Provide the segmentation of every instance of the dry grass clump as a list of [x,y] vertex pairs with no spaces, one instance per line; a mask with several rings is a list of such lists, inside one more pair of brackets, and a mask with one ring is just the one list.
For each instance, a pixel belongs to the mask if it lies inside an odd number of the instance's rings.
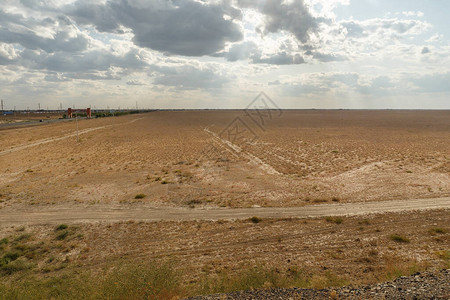
[[343,219],[342,217],[326,217],[325,220],[330,223],[341,224],[342,224],[344,220]]
[[396,242],[401,243],[410,243],[410,239],[408,239],[408,238],[398,234],[393,234],[389,236],[390,239]]

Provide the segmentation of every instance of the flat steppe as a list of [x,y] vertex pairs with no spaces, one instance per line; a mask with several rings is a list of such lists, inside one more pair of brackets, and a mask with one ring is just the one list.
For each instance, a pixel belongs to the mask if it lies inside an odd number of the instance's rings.
[[[0,172],[1,206],[101,204],[106,203],[143,203],[156,206],[250,207],[255,205],[269,207],[298,206],[329,202],[354,202],[445,197],[450,195],[450,111],[357,111],[287,110],[277,114],[250,117],[245,111],[160,111],[140,115],[79,121],[79,143],[76,137],[76,123],[70,122],[0,131]],[[148,195],[143,199],[134,199],[137,194]]]
[[[449,268],[450,254],[450,111],[368,110],[286,110],[280,111],[196,110],[190,111],[157,111],[144,114],[77,121],[73,121],[22,128],[0,129],[0,219],[0,237],[10,241],[0,246],[0,258],[20,246],[20,257],[29,267],[2,278],[14,280],[29,273],[45,278],[82,270],[103,270],[119,264],[139,264],[150,261],[174,261],[185,286],[205,283],[204,278],[220,278],[221,274],[241,276],[249,268],[257,267],[290,278],[304,274],[305,286],[320,287],[347,284],[368,284],[423,270]],[[284,209],[301,211],[303,206],[305,211],[321,211],[317,214],[287,214],[274,215],[269,212]],[[166,217],[142,218],[143,211],[162,212]],[[183,294],[228,291],[204,288]],[[202,212],[218,213],[214,218],[202,217]],[[347,204],[352,210],[351,215],[341,211]],[[58,223],[68,224],[68,228],[54,229]],[[122,217],[100,217],[105,212]],[[393,210],[382,209],[394,204]],[[182,210],[182,218],[175,217]]]

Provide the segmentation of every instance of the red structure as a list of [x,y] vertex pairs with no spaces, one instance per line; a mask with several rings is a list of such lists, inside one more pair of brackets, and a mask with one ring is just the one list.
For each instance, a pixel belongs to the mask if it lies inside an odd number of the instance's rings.
[[86,113],[87,118],[91,118],[91,108],[81,109],[76,109],[68,108],[68,112],[67,114],[68,118],[73,118],[73,113],[79,112]]

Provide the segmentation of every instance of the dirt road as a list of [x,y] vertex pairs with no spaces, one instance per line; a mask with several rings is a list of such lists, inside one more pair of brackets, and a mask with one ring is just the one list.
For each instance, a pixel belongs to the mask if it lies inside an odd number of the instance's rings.
[[256,216],[263,218],[284,218],[288,217],[305,218],[331,216],[341,216],[360,215],[376,213],[399,212],[405,211],[443,209],[450,209],[450,197],[440,198],[405,200],[399,200],[376,202],[337,204],[325,204],[309,206],[288,208],[245,208],[231,209],[223,208],[200,209],[178,208],[151,208],[143,206],[130,208],[104,205],[81,208],[57,207],[16,210],[7,208],[0,210],[0,225],[41,224],[73,223],[112,222],[132,220],[139,221],[149,221],[206,220],[237,219],[244,219]]

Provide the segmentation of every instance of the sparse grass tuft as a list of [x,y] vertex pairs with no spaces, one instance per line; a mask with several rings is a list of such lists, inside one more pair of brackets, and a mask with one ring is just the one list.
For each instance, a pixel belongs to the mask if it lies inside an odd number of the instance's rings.
[[429,233],[433,235],[438,234],[443,234],[447,233],[447,230],[446,230],[442,228],[431,228],[429,231]]
[[409,243],[410,241],[411,240],[406,237],[402,236],[398,234],[393,234],[389,236],[390,239],[396,242],[401,243]]
[[142,199],[146,197],[146,195],[142,193],[141,194],[137,194],[135,197],[135,199]]
[[17,259],[7,264],[2,265],[0,268],[1,273],[8,275],[10,275],[19,271],[26,270],[32,268],[32,264],[30,264],[25,261],[21,259]]
[[66,230],[62,231],[56,236],[57,241],[58,240],[64,240],[69,234],[70,233]]
[[23,234],[22,234],[17,237],[16,237],[14,241],[17,242],[25,240],[28,240],[31,236],[31,234],[25,233]]
[[369,220],[365,219],[364,219],[360,221],[358,221],[359,226],[360,225],[370,225],[370,224]]

